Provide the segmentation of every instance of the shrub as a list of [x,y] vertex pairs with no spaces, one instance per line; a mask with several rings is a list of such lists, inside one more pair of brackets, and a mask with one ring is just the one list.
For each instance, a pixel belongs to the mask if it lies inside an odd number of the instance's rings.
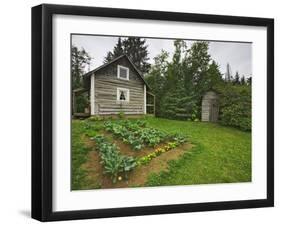
[[180,89],[179,90],[171,91],[166,93],[166,94],[163,98],[162,105],[160,108],[161,116],[165,118],[175,119],[182,120],[192,119],[196,117],[195,104],[194,98],[195,97],[186,95],[184,91]]
[[89,105],[89,102],[88,97],[86,93],[84,93],[82,94],[77,96],[76,99],[76,111],[80,113],[84,113],[85,111],[85,107],[86,109]]
[[226,85],[226,86],[222,93],[220,101],[220,122],[224,125],[232,126],[236,127],[245,131],[251,131],[251,86],[247,85],[242,85],[236,86]]
[[125,117],[125,113],[123,111],[119,111],[121,112],[118,112],[118,118],[120,119],[124,119]]

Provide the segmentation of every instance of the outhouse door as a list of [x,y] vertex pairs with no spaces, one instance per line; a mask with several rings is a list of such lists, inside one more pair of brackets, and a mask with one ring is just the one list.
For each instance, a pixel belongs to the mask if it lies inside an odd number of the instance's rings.
[[211,99],[210,104],[210,108],[209,121],[214,122],[216,122],[218,119],[219,108],[218,107],[218,101],[215,99]]

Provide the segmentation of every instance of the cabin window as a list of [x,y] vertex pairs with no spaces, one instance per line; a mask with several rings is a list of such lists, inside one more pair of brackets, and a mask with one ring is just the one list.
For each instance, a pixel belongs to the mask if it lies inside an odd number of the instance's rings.
[[127,80],[129,80],[129,68],[122,66],[118,65],[117,68],[117,78]]
[[117,101],[120,102],[129,102],[129,89],[121,88],[117,88]]

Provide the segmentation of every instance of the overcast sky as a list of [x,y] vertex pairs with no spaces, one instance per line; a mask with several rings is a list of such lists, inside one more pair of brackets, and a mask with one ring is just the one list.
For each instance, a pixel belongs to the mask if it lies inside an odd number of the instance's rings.
[[[209,45],[209,53],[214,60],[219,64],[221,73],[225,73],[227,63],[229,63],[231,68],[232,74],[234,76],[236,71],[238,71],[240,75],[244,75],[248,78],[252,73],[252,43],[219,42],[211,41]],[[92,70],[97,67],[103,64],[104,57],[108,51],[112,51],[116,43],[117,43],[118,37],[105,36],[83,35],[72,35],[72,43],[79,48],[84,48],[90,55],[93,59],[90,68]],[[173,40],[169,39],[156,39],[146,38],[146,42],[148,46],[149,58],[150,58],[149,63],[154,63],[153,58],[161,52],[161,48],[169,52],[170,57],[172,57],[174,51]],[[192,45],[192,41],[186,40],[188,46]]]

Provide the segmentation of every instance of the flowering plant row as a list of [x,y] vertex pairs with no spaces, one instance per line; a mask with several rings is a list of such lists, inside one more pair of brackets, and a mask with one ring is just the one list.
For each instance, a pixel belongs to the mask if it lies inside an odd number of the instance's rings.
[[174,148],[187,141],[186,140],[186,139],[178,135],[177,135],[174,140],[176,141],[170,142],[168,144],[161,148],[162,147],[157,148],[156,150],[149,154],[145,156],[141,157],[136,160],[136,162],[138,166],[142,165],[146,165],[147,164],[154,158],[168,151],[169,151]]

